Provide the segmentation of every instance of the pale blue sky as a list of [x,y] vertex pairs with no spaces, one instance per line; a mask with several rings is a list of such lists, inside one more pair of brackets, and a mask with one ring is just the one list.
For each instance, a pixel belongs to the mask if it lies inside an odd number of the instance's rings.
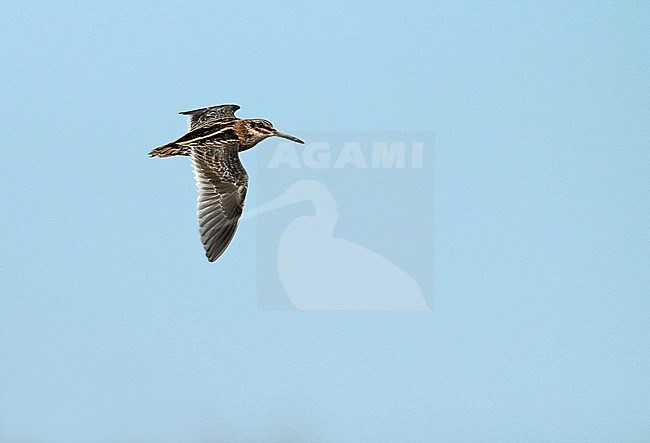
[[[649,6],[643,2],[472,2],[373,4],[152,2],[5,2],[0,26],[2,155],[0,305],[0,442],[284,441],[290,439],[317,441],[642,441],[650,436],[650,169]],[[256,305],[254,224],[241,227],[236,244],[216,265],[207,263],[200,248],[194,216],[196,193],[189,164],[183,158],[157,162],[146,157],[147,150],[180,135],[186,126],[178,111],[218,103],[240,103],[242,117],[264,117],[288,131],[434,131],[436,139],[435,233],[421,242],[435,251],[435,305],[433,313],[260,312]],[[358,210],[370,210],[381,201],[367,201]]]

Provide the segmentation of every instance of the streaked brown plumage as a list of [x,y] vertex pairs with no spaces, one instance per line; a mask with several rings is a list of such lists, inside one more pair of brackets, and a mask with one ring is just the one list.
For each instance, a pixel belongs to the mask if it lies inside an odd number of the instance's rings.
[[177,140],[157,148],[148,153],[150,157],[166,157],[182,155],[191,157],[199,193],[198,202],[199,229],[208,260],[212,262],[221,256],[231,241],[237,228],[243,209],[248,183],[248,176],[239,159],[238,153],[251,148],[264,139],[274,136],[285,138],[298,143],[305,143],[295,137],[277,131],[268,120],[258,119],[237,119],[234,114],[240,107],[236,105],[222,105],[182,112],[181,114],[189,116],[189,131]]

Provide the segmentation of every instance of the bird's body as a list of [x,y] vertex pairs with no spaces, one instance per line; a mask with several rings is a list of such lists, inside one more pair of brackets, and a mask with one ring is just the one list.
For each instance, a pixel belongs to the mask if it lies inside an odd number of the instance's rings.
[[238,153],[250,149],[265,138],[276,136],[302,143],[299,139],[275,130],[270,122],[260,119],[238,119],[234,114],[240,107],[236,105],[223,105],[188,111],[180,113],[189,116],[189,131],[177,140],[152,150],[149,157],[191,156],[197,185],[199,189],[198,207],[199,229],[208,260],[214,261],[221,256],[231,241],[237,228],[243,209],[248,183],[248,176],[239,159]]

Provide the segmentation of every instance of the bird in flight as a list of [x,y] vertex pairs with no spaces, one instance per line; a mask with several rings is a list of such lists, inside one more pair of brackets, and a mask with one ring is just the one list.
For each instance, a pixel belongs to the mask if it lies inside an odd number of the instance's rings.
[[239,152],[250,149],[264,139],[275,136],[303,144],[302,139],[277,131],[269,121],[262,119],[238,119],[234,114],[241,106],[230,104],[185,111],[180,113],[189,117],[189,131],[178,139],[148,152],[150,157],[191,156],[196,182],[199,189],[198,206],[198,219],[201,238],[208,259],[211,263],[220,257],[232,240],[241,217],[248,185],[248,176],[239,159]]

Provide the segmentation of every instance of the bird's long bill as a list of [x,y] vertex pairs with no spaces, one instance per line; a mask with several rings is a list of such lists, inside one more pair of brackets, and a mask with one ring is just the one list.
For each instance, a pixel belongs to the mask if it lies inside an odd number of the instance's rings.
[[296,137],[277,131],[276,131],[275,135],[279,137],[287,139],[297,143],[304,144],[304,141],[301,140]]

